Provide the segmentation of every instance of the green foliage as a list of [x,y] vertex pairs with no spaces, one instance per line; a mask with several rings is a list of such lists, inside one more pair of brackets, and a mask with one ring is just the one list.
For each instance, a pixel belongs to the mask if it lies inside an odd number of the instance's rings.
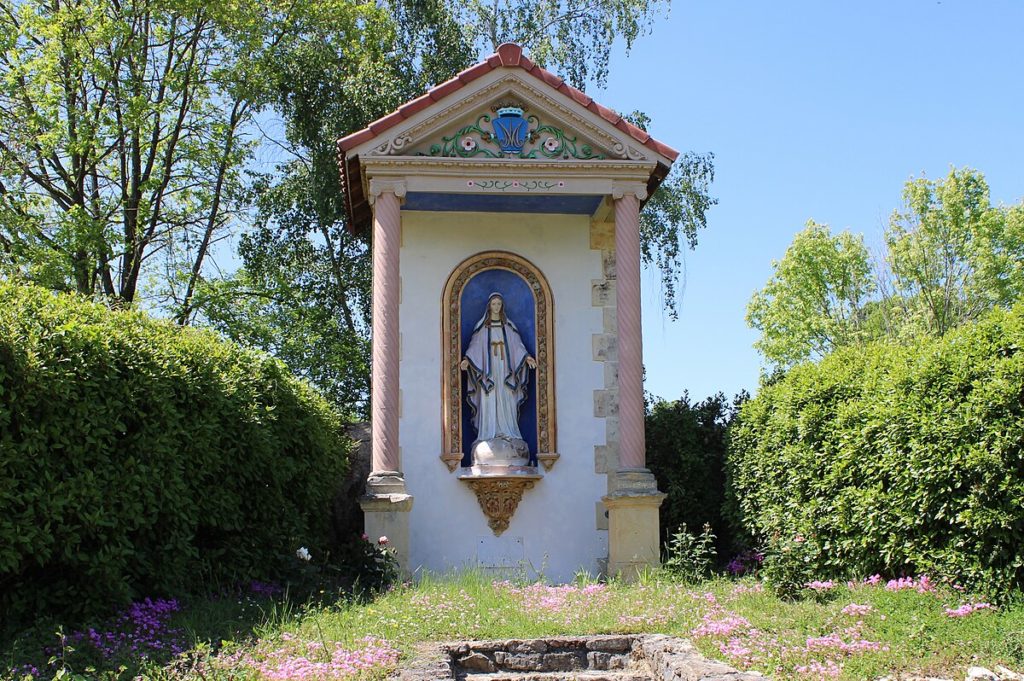
[[695,535],[688,531],[687,527],[684,523],[672,534],[665,547],[665,554],[661,567],[674,576],[688,582],[697,582],[710,576],[714,568],[717,556],[715,536],[710,525],[705,524],[700,535]]
[[[565,71],[582,88],[591,77],[600,84],[607,69],[608,31],[621,31],[628,41],[640,35],[653,10],[647,3],[623,2],[587,7],[586,17],[578,14],[582,8],[541,8],[525,3],[497,6],[394,0],[386,3],[387,17],[374,15],[355,27],[328,22],[281,56],[272,67],[276,107],[285,122],[286,147],[291,156],[254,186],[257,219],[253,229],[240,238],[239,255],[244,266],[229,278],[208,283],[196,296],[205,321],[235,340],[272,352],[296,373],[311,380],[342,409],[365,415],[369,381],[369,308],[370,262],[367,234],[354,235],[345,223],[345,209],[337,178],[335,140],[365,126],[449,77],[515,34],[534,60]],[[660,190],[647,203],[641,217],[643,260],[661,270],[667,310],[674,316],[681,257],[686,246],[694,248],[713,201],[708,192],[714,175],[712,155],[681,155]],[[630,118],[644,128],[650,121],[640,113]],[[360,51],[350,49],[354,40],[360,41]],[[593,40],[593,49],[578,49]]]
[[238,342],[271,352],[297,374],[313,382],[340,410],[366,416],[369,385],[370,256],[365,235],[354,235],[345,222],[345,209],[338,181],[335,141],[401,105],[469,64],[474,55],[442,1],[404,2],[397,0],[355,25],[329,20],[309,28],[309,33],[283,53],[269,70],[275,106],[285,122],[283,143],[289,154],[273,173],[260,178],[254,185],[255,225],[239,240],[240,269],[230,276],[204,284],[196,296],[204,321]]
[[243,2],[235,15],[193,0],[144,0],[132,3],[92,0],[59,3],[0,0],[0,217],[0,264],[48,287],[133,301],[146,273],[159,272],[168,278],[161,292],[172,297],[193,287],[209,247],[226,223],[241,184],[240,170],[253,146],[243,135],[263,94],[256,79],[242,77],[265,56],[264,44],[276,41],[268,18],[281,19],[281,7]]
[[400,582],[401,572],[395,550],[389,546],[387,541],[381,542],[382,537],[372,540],[365,536],[356,540],[347,554],[346,568],[350,574],[344,575],[347,582],[353,585],[353,590],[358,596],[371,597],[385,592]]
[[[836,670],[825,678],[860,681],[899,673],[905,677],[962,678],[967,667],[1004,665],[1019,671],[1024,664],[1024,606],[1019,602],[996,610],[985,608],[966,617],[949,617],[945,610],[964,604],[963,595],[941,587],[932,592],[890,591],[882,585],[837,585],[820,599],[780,600],[751,580],[708,579],[694,589],[657,572],[644,582],[583,583],[553,587],[495,581],[493,573],[462,572],[439,579],[426,574],[414,585],[389,590],[368,603],[355,602],[299,607],[241,595],[189,603],[169,624],[184,634],[186,653],[169,664],[161,657],[138,660],[126,670],[117,670],[116,661],[106,660],[90,673],[77,650],[68,660],[70,668],[104,681],[137,677],[155,681],[233,681],[268,677],[257,660],[272,660],[282,672],[313,669],[329,660],[331,651],[359,649],[365,636],[381,638],[402,653],[401,666],[406,667],[428,645],[451,638],[454,631],[478,640],[564,637],[568,635],[660,633],[689,639],[702,654],[743,670],[755,670],[772,679],[807,679],[810,664]],[[40,647],[54,645],[53,631],[16,649],[0,648],[0,678],[23,679],[14,671],[37,665],[49,677]],[[356,677],[382,679],[394,671],[394,664],[384,663]],[[862,612],[853,616],[843,610],[854,603]],[[843,645],[827,645],[825,639],[841,640]]]
[[262,229],[243,238],[239,251],[247,265],[228,279],[206,283],[199,291],[206,322],[234,341],[269,352],[286,364],[291,372],[311,382],[341,411],[360,417],[367,416],[369,391],[369,260],[364,244],[338,223],[330,228],[336,239],[330,242],[291,238]]
[[765,556],[760,574],[765,583],[769,586],[774,594],[783,599],[793,599],[806,594],[806,585],[816,578],[820,549],[816,541],[808,539],[802,535],[797,534],[790,537],[773,537],[767,541]]
[[725,463],[727,430],[739,407],[748,396],[743,392],[731,404],[721,392],[693,405],[686,393],[674,402],[657,401],[646,417],[646,461],[667,496],[660,509],[663,542],[670,541],[670,530],[681,526],[696,527],[709,526],[718,537],[717,550],[722,554],[736,549],[741,542],[723,516],[726,493]]
[[180,593],[246,579],[274,577],[294,562],[297,546],[309,546],[322,556],[328,536],[329,503],[344,471],[348,444],[337,415],[324,399],[290,375],[280,362],[217,339],[212,333],[177,328],[135,312],[111,312],[104,307],[33,287],[8,283],[0,285],[0,559],[0,606],[7,627],[22,619],[56,611],[72,616],[109,608],[133,597]]
[[672,320],[678,318],[677,308],[678,296],[677,285],[682,267],[682,257],[684,244],[692,250],[696,247],[699,231],[707,227],[707,212],[718,202],[710,194],[710,186],[714,179],[714,155],[686,152],[677,158],[664,182],[645,205],[640,215],[641,257],[644,264],[656,266],[660,273],[665,308]]
[[601,87],[605,85],[612,45],[619,39],[623,40],[628,51],[636,39],[648,32],[655,18],[662,9],[667,13],[669,2],[662,0],[566,0],[560,2],[539,2],[535,0],[517,0],[501,3],[476,0],[461,0],[451,4],[473,46],[480,52],[490,52],[503,42],[513,42],[521,45],[533,61],[547,68],[563,73],[570,83],[581,89],[592,82]]
[[893,293],[899,303],[898,325],[906,327],[904,333],[928,333],[940,335],[996,306],[1007,307],[1024,297],[1024,204],[1008,208],[991,206],[988,186],[983,176],[975,170],[952,168],[947,177],[939,180],[917,179],[908,182],[903,191],[904,207],[892,215],[886,237]]
[[835,348],[856,342],[860,336],[860,310],[874,289],[868,252],[862,238],[845,231],[835,236],[831,235],[828,227],[810,221],[805,229],[797,234],[781,261],[773,262],[774,273],[765,288],[755,293],[747,308],[747,324],[763,333],[755,346],[770,363],[786,366],[814,357],[821,357]]
[[825,226],[811,222],[795,239],[764,288],[754,294],[747,309],[747,324],[763,333],[755,346],[773,368],[785,368],[805,360],[819,358],[837,348],[885,338],[906,341],[922,335],[940,336],[960,325],[975,320],[995,307],[1008,308],[1024,297],[1024,203],[1008,207],[991,205],[988,187],[982,174],[972,169],[951,169],[947,177],[938,180],[912,179],[903,188],[903,208],[893,213],[885,237],[886,251],[882,262],[871,263],[862,237],[843,232],[833,237]]
[[743,523],[757,539],[776,549],[799,536],[818,549],[790,566],[780,563],[779,550],[767,557],[765,569],[803,579],[795,571],[802,562],[817,578],[880,573],[942,576],[996,597],[1024,585],[1024,352],[1024,304],[1010,311],[994,310],[979,322],[956,329],[941,339],[921,339],[908,345],[881,342],[837,350],[819,363],[797,366],[745,404],[731,430],[728,467]]

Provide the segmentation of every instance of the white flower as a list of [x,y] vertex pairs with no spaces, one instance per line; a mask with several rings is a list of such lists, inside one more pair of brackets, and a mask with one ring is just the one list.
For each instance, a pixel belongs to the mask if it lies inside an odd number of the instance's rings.
[[475,149],[477,145],[475,141],[469,137],[464,137],[461,141],[462,148],[466,151],[471,151]]
[[301,547],[296,550],[296,557],[299,559],[307,562],[311,560],[311,555],[309,551],[306,547]]
[[387,536],[381,536],[378,540],[378,544],[382,546],[386,546],[389,542],[389,540]]

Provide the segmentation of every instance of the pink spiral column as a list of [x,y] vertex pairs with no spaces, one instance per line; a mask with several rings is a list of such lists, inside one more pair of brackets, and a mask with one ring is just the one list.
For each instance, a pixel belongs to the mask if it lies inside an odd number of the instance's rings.
[[642,186],[613,194],[615,209],[616,312],[617,316],[619,400],[620,469],[643,469],[645,465],[645,443],[640,278],[639,216],[640,201],[646,194]]
[[[372,472],[397,472],[401,470],[399,442],[399,303],[400,196],[396,194],[396,188],[388,187],[378,192],[371,191],[374,211],[372,243],[373,275],[372,310],[372,380],[371,384]],[[404,187],[398,193],[404,194]]]

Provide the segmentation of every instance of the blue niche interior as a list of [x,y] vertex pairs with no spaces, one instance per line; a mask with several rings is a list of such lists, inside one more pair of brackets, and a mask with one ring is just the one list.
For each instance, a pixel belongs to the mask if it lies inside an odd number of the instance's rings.
[[[503,296],[507,318],[514,323],[528,352],[536,358],[536,321],[534,296],[527,282],[514,272],[502,269],[490,269],[479,272],[467,282],[462,291],[460,301],[461,317],[460,321],[461,359],[469,345],[474,326],[483,317],[490,293],[498,292]],[[530,449],[530,464],[537,466],[537,424],[536,371],[530,370],[527,400],[522,404],[519,423],[521,432]],[[462,416],[463,452],[462,467],[472,466],[471,447],[476,438],[476,429],[472,422],[472,410],[463,396],[461,407]],[[462,371],[462,395],[466,396],[467,376]]]

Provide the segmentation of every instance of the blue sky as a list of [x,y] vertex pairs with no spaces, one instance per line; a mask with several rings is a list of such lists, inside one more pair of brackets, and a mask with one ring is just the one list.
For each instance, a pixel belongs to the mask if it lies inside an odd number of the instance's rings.
[[656,395],[674,400],[685,390],[698,399],[720,390],[728,393],[756,389],[761,359],[751,347],[757,336],[744,322],[745,303],[771,276],[771,260],[778,259],[808,219],[864,234],[870,247],[878,246],[890,212],[899,205],[903,183],[912,176],[943,177],[951,165],[975,167],[986,175],[995,203],[1015,203],[1024,199],[1024,0],[974,0],[804,1],[675,0],[669,16],[656,22],[652,33],[638,41],[629,55],[616,51],[607,90],[587,92],[604,104],[621,111],[643,110],[653,118],[651,133],[679,150],[710,151],[716,155],[715,206],[696,250],[686,254],[686,275],[678,322],[671,322],[662,311],[657,277],[647,273],[644,298],[646,388]]

